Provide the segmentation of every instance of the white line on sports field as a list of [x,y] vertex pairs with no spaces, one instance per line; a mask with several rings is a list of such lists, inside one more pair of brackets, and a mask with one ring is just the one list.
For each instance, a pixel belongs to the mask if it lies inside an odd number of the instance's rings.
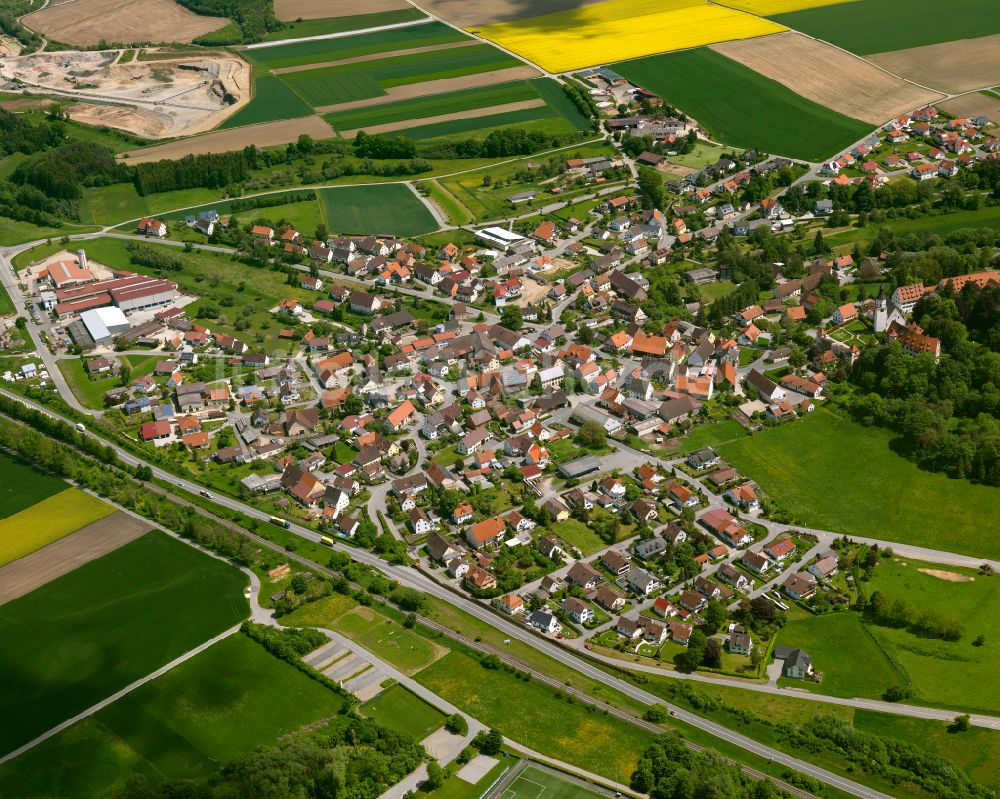
[[245,50],[259,49],[309,41],[342,38],[426,24],[437,21],[431,17],[381,26],[305,37],[262,42],[246,45]]
[[134,682],[107,698],[65,721],[25,744],[1,757],[0,764],[8,761],[31,749],[79,721],[90,716],[111,704],[136,689],[167,672],[205,650],[214,644],[238,632],[241,625],[236,625],[187,652],[153,672]]

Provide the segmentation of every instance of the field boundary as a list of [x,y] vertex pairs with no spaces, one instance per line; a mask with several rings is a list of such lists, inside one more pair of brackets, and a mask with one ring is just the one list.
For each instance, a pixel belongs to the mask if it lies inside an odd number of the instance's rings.
[[531,100],[527,100],[483,108],[472,109],[434,116],[387,123],[357,129],[338,131],[343,138],[352,139],[362,130],[370,134],[376,134],[408,129],[445,122],[477,118],[548,106],[542,97]]
[[275,76],[332,67],[336,67],[384,59],[389,56],[394,57],[400,57],[422,53],[466,47],[481,44],[476,39],[469,39],[464,41],[450,42],[442,44],[424,46],[392,51],[384,51],[343,59],[281,67],[270,70],[271,74]]
[[421,25],[437,21],[431,17],[364,29],[337,32],[328,34],[320,34],[312,36],[260,42],[244,46],[246,50],[264,49],[270,47],[301,43],[309,41],[345,38],[357,35],[366,34]]

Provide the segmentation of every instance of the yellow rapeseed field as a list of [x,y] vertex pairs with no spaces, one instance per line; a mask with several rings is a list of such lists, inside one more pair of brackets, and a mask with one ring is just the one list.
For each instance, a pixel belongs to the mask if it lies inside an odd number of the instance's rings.
[[668,51],[690,48],[723,41],[751,38],[787,30],[784,26],[738,11],[710,4],[705,0],[606,0],[572,10],[474,28],[478,34],[553,73],[562,73],[613,61],[626,60]]
[[858,2],[858,0],[718,0],[725,6],[763,16],[769,16],[793,12],[842,3],[853,2]]
[[114,512],[115,508],[76,488],[69,488],[63,491],[0,521],[0,566],[29,554]]

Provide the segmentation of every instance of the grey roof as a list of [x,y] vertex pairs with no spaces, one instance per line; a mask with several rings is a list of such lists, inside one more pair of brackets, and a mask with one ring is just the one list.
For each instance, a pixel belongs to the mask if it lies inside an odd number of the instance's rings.
[[591,455],[587,455],[559,465],[559,472],[566,477],[579,477],[597,471],[601,468],[600,460],[595,456]]

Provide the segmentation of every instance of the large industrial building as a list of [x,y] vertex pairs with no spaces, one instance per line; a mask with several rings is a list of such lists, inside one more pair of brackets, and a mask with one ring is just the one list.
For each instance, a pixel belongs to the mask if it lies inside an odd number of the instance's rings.
[[68,331],[78,345],[85,350],[98,346],[106,346],[111,344],[115,337],[126,332],[130,329],[129,323],[121,309],[113,307],[104,307],[87,310],[81,313],[79,319],[66,327]]
[[173,304],[176,296],[176,283],[158,278],[129,273],[119,273],[114,278],[57,290],[55,310],[60,317],[93,309],[114,306],[126,314]]

